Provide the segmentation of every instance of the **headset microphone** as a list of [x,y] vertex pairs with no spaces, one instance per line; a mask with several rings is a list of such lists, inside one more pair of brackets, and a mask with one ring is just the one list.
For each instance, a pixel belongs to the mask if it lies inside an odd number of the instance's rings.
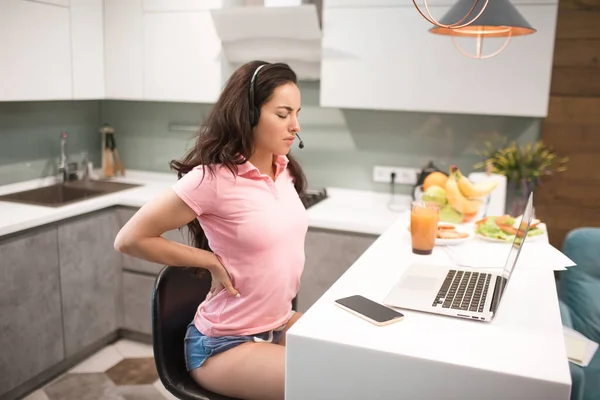
[[304,148],[304,144],[300,136],[299,136],[300,135],[296,133],[297,138],[298,137],[299,141],[299,145],[298,145],[300,149],[303,149]]

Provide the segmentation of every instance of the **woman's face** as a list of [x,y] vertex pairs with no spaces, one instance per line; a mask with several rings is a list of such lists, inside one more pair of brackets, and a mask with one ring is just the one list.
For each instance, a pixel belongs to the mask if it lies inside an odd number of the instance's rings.
[[300,129],[298,117],[300,111],[301,95],[299,90],[295,83],[287,83],[276,88],[270,100],[262,106],[260,116],[258,123],[254,129],[255,149],[264,152],[268,152],[277,155],[287,155],[295,139],[295,135]]

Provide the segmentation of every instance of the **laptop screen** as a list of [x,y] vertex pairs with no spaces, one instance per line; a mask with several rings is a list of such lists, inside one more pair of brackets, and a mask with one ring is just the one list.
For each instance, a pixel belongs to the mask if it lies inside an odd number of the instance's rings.
[[495,313],[499,306],[505,288],[510,278],[518,260],[519,255],[522,249],[527,235],[529,231],[530,225],[534,215],[533,204],[533,191],[529,196],[523,215],[519,222],[517,218],[518,226],[516,232],[515,238],[509,252],[508,257],[503,270],[501,281],[493,298],[491,306],[491,310]]

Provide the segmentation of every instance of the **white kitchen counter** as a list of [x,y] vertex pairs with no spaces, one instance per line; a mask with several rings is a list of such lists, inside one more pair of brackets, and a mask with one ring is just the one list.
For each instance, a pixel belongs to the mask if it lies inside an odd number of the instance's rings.
[[[140,207],[176,182],[176,175],[172,173],[160,173],[129,170],[126,177],[118,177],[113,181],[138,184],[142,186],[93,198],[56,208],[0,201],[0,236],[13,233],[113,206],[123,206]],[[392,225],[400,213],[389,210],[387,206],[390,196],[386,194],[337,188],[327,188],[328,198],[308,209],[310,227],[379,235]],[[0,195],[48,185],[55,182],[55,178],[47,178],[0,186]],[[397,196],[397,201],[409,205],[410,197]]]
[[[382,327],[375,326],[333,305],[336,299],[357,294],[381,303],[411,261],[440,263],[445,253],[440,247],[436,247],[432,256],[419,256],[412,253],[406,227],[410,216],[404,215],[393,224],[298,321],[288,332],[286,348],[286,400],[436,399],[523,399],[568,400],[571,382],[553,272],[550,268],[523,268],[518,264],[507,287],[496,318],[490,323],[479,322],[402,309],[404,320]],[[446,256],[446,265],[452,265]]]

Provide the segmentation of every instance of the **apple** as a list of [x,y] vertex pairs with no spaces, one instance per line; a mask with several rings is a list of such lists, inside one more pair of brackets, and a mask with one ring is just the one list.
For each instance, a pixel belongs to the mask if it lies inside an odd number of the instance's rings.
[[434,185],[430,187],[423,193],[422,198],[423,201],[431,202],[443,207],[447,204],[447,200],[446,193],[445,189],[439,186]]
[[440,211],[440,221],[458,224],[463,222],[463,220],[464,216],[459,212],[449,205],[444,206]]

